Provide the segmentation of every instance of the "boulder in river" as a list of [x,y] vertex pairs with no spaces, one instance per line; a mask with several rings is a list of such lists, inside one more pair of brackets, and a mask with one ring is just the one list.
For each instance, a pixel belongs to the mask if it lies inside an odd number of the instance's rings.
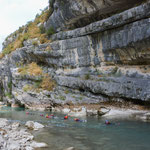
[[137,119],[139,119],[145,121],[150,121],[150,113],[146,112],[148,113],[139,113],[132,115]]
[[79,117],[82,116],[86,116],[86,108],[84,107],[80,107],[78,108],[74,108],[69,112],[69,116]]
[[45,125],[39,124],[41,123],[31,121],[27,121],[25,125],[28,129],[34,130],[38,130],[45,127],[43,126]]
[[98,116],[102,116],[106,114],[110,111],[110,109],[105,107],[100,107],[98,111],[97,112]]

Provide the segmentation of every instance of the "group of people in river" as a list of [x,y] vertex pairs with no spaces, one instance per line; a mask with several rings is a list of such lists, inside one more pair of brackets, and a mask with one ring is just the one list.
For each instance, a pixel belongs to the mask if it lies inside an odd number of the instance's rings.
[[[51,115],[45,114],[47,115],[41,114],[39,115],[42,117],[44,117],[48,119],[55,119],[59,117],[55,116],[53,115],[55,114],[49,114]],[[87,120],[82,120],[78,118],[74,118],[74,121],[77,122],[87,122]],[[105,121],[105,125],[111,125],[112,123],[110,121],[106,120]],[[70,119],[69,118],[68,114],[67,116],[66,114],[63,119],[66,120]],[[26,115],[32,115],[32,113],[26,112]]]
[[[45,114],[40,114],[41,117],[44,117],[48,119],[54,119],[59,118],[53,114],[47,115],[49,114],[43,115]],[[87,122],[87,120],[82,120],[78,118],[74,118],[74,121],[79,122]],[[66,120],[70,119],[69,118],[68,114],[67,116],[66,114],[63,119]],[[26,112],[26,115],[33,115],[33,113]]]

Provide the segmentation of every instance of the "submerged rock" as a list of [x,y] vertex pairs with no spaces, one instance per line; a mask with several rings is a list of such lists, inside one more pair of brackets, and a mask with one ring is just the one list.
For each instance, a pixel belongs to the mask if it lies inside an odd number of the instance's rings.
[[65,149],[63,150],[75,150],[75,148],[74,147],[70,147]]
[[34,148],[44,148],[49,146],[45,143],[40,143],[33,141],[35,142],[32,142],[31,146]]
[[140,113],[133,115],[136,119],[139,119],[145,121],[150,121],[150,112],[146,112],[148,113]]

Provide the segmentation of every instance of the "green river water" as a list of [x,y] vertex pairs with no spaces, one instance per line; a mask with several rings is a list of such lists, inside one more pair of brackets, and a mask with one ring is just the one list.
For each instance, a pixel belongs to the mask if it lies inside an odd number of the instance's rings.
[[[42,150],[62,150],[69,147],[74,147],[78,150],[150,150],[150,122],[144,122],[136,120],[132,120],[131,118],[121,119],[121,118],[109,120],[113,125],[104,125],[105,119],[99,118],[90,117],[84,118],[79,118],[83,120],[87,120],[87,122],[75,122],[73,117],[66,120],[63,119],[64,115],[62,114],[55,113],[56,118],[52,119],[48,119],[39,115],[43,114],[44,116],[47,114],[52,114],[49,112],[44,112],[32,111],[21,109],[13,109],[9,107],[5,107],[0,110],[0,118],[6,118],[13,122],[14,121],[18,121],[22,124],[25,124],[26,121],[31,120],[36,121],[45,125],[47,127],[43,129],[35,132],[33,132],[36,141],[47,143],[49,147]],[[30,112],[27,116],[26,112]]]

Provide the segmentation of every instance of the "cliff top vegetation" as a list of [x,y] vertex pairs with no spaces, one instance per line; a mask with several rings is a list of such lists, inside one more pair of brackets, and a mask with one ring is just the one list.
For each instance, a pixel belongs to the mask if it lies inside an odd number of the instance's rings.
[[46,9],[42,11],[40,15],[38,13],[36,16],[34,20],[29,22],[25,25],[21,27],[13,33],[6,38],[6,42],[7,40],[8,42],[11,37],[11,43],[10,41],[0,54],[0,59],[4,57],[5,55],[9,54],[18,48],[20,48],[24,46],[24,41],[28,40],[29,39],[37,38],[38,42],[39,40],[41,44],[50,42],[49,37],[49,36],[55,32],[53,29],[46,30],[44,27],[44,22],[46,22],[50,15],[52,11],[51,9]]

